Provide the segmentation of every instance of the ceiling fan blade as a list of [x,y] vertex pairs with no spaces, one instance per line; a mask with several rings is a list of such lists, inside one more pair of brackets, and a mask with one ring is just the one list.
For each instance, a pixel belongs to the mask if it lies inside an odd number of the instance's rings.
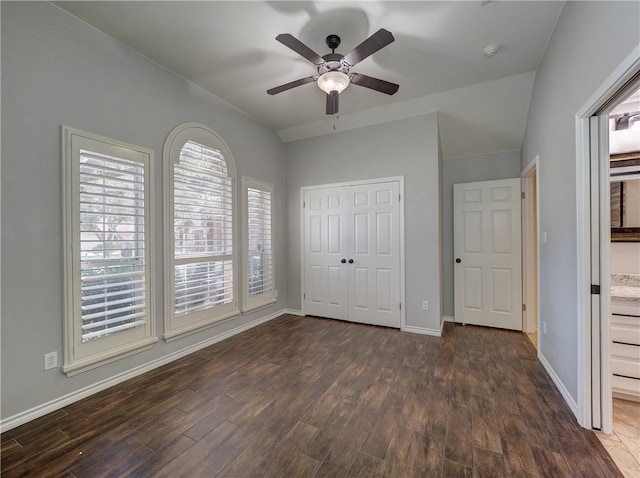
[[270,95],[274,95],[293,88],[309,83],[314,82],[315,78],[312,76],[300,79],[269,89],[267,92]]
[[382,48],[394,41],[392,33],[385,29],[380,29],[365,40],[346,55],[345,55],[343,60],[351,66],[353,66]]
[[283,34],[279,34],[276,38],[277,41],[288,47],[308,60],[314,64],[318,66],[324,63],[326,61],[312,50],[299,40],[290,34],[285,33]]
[[392,95],[398,91],[399,85],[379,79],[361,74],[355,73],[350,75],[351,83],[360,86],[368,88],[390,95]]
[[339,99],[339,94],[335,91],[333,91],[329,94],[327,94],[326,105],[326,115],[333,115],[338,113]]

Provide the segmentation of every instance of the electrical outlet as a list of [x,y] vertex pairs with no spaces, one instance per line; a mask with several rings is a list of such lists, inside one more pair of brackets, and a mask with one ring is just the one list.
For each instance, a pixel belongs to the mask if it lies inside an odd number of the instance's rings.
[[427,301],[423,301],[422,304],[422,308],[424,311],[428,311],[429,309],[429,302]]
[[44,370],[47,370],[55,368],[59,365],[58,364],[57,352],[50,352],[52,353],[48,353],[44,354]]

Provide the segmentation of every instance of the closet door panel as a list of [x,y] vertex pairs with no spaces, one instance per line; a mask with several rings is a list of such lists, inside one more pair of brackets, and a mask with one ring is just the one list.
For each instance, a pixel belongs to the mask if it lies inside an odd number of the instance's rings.
[[349,280],[350,288],[350,297],[367,297],[367,301],[361,300],[350,304],[349,313],[349,320],[365,323],[400,328],[400,309],[399,242],[400,238],[399,221],[400,210],[399,205],[399,183],[393,182],[352,186],[350,193],[351,218],[350,223],[354,224],[353,249],[353,280]]
[[306,314],[339,319],[348,319],[348,271],[341,261],[346,258],[345,224],[346,220],[346,203],[343,188],[329,188],[325,189],[306,191],[304,199],[304,259],[305,263],[304,276],[304,294],[303,298]]
[[400,328],[400,214],[399,181],[392,181],[348,186],[320,188],[305,191],[304,196],[304,309],[306,314],[385,326]]

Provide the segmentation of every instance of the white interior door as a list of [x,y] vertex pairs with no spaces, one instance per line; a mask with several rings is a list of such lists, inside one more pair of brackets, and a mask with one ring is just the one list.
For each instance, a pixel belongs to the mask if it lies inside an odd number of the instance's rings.
[[400,328],[399,229],[399,186],[397,182],[375,184],[355,186],[348,188],[349,206],[349,214],[348,223],[351,227],[348,267],[349,283],[349,321]]
[[346,193],[345,187],[307,190],[304,195],[305,228],[304,235],[305,266],[304,283],[304,295],[305,313],[312,315],[340,319],[348,319],[348,261],[347,240],[345,234],[345,226],[347,218]]
[[309,189],[304,191],[304,309],[307,314],[377,325],[401,328],[400,293],[400,205],[398,180],[345,186]]
[[522,330],[521,223],[521,184],[519,178],[511,179],[461,184],[454,185],[454,202],[455,322],[517,330]]

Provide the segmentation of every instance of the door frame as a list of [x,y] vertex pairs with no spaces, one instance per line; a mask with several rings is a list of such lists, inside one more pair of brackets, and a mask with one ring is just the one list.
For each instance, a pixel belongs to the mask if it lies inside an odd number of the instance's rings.
[[[540,288],[539,277],[539,263],[538,259],[540,254],[539,239],[539,177],[539,154],[525,167],[521,174],[522,184],[522,189],[524,193],[522,217],[522,274],[523,302],[526,308],[523,319],[523,331],[529,333],[537,332],[539,328],[539,320],[538,316],[539,304],[538,292]],[[538,334],[536,349],[539,350],[540,333]],[[530,279],[535,271],[535,282]]]
[[400,331],[406,331],[406,310],[405,287],[405,211],[404,200],[405,196],[404,187],[404,176],[389,177],[372,179],[350,181],[300,187],[300,194],[299,204],[300,212],[300,261],[301,265],[300,274],[302,285],[300,293],[301,309],[302,316],[306,316],[304,295],[305,291],[304,283],[305,273],[305,215],[304,202],[305,192],[319,189],[377,184],[397,181],[399,184],[399,192],[400,196],[399,207],[399,268],[400,286],[399,295],[401,305],[400,312]]
[[[576,146],[576,161],[577,255],[577,302],[578,322],[577,326],[578,342],[577,370],[578,374],[577,420],[581,426],[591,429],[593,425],[592,416],[592,344],[591,317],[592,313],[591,294],[591,246],[592,242],[590,201],[591,193],[590,163],[591,161],[590,118],[612,99],[640,70],[640,44],[638,44],[592,95],[577,112],[575,116]],[[610,356],[611,350],[609,340],[610,318],[607,314],[601,317],[601,329],[607,332],[600,337],[600,361],[599,365],[601,384],[601,428],[604,433],[612,433],[612,401]],[[600,245],[601,270],[609,271],[609,242],[598,241]],[[609,177],[603,177],[601,166],[596,184],[608,188]],[[609,298],[610,294],[607,289],[601,298]],[[601,213],[606,204],[600,204]]]

